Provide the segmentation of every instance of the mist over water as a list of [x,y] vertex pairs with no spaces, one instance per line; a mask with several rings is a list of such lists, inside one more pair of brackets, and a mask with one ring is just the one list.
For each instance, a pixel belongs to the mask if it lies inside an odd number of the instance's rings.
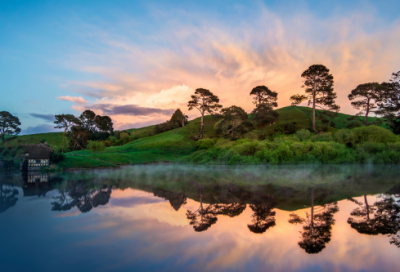
[[304,165],[231,167],[227,166],[198,166],[165,164],[128,166],[120,169],[82,171],[21,176],[13,173],[0,175],[0,263],[3,271],[24,271],[28,270],[53,271],[71,271],[75,266],[83,270],[109,271],[174,271],[186,269],[197,271],[236,271],[249,270],[302,271],[322,270],[327,271],[395,271],[400,262],[397,257],[400,252],[400,169],[395,165]]

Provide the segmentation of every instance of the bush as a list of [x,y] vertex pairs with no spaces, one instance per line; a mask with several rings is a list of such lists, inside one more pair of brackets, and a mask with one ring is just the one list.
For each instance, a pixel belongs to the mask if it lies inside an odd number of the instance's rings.
[[356,128],[352,130],[358,143],[370,142],[379,143],[384,143],[384,144],[397,142],[399,139],[395,134],[387,129],[373,125],[369,126]]
[[247,142],[237,146],[235,149],[240,155],[249,156],[250,156],[254,155],[257,151],[262,149],[262,144],[261,146],[260,142]]
[[301,140],[299,141],[304,141],[310,138],[311,133],[309,133],[311,132],[305,129],[300,129],[302,130],[298,130],[296,133],[296,136]]
[[129,134],[126,132],[121,132],[119,135],[119,139],[123,141],[125,140],[123,139],[129,138]]
[[55,163],[57,163],[65,160],[65,155],[63,153],[59,153],[53,152],[50,156],[50,162]]
[[351,147],[356,144],[357,140],[356,136],[353,132],[352,130],[346,129],[342,129],[338,131],[333,135],[335,141],[339,143],[344,144],[348,147]]
[[89,141],[88,146],[87,144],[87,149],[91,150],[95,154],[97,152],[104,151],[106,147],[105,147],[104,143],[97,141]]
[[364,125],[361,121],[357,120],[351,120],[353,121],[349,121],[346,125],[345,128],[350,129],[351,129],[364,126]]
[[201,139],[197,141],[196,144],[197,145],[199,149],[207,149],[213,147],[215,145],[215,141],[212,139]]
[[311,137],[311,141],[316,142],[328,142],[333,141],[333,138],[331,133],[324,133],[322,134],[318,134]]
[[294,122],[288,122],[290,123],[286,123],[282,125],[283,133],[286,134],[294,134],[298,129],[298,127],[296,123]]
[[111,145],[111,141],[107,140],[105,140],[101,142],[106,146],[104,147],[110,147]]

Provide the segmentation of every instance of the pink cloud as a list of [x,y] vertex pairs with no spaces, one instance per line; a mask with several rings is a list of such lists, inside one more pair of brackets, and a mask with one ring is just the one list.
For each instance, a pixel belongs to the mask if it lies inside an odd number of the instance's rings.
[[81,97],[75,96],[76,97],[66,96],[60,96],[62,97],[57,97],[57,99],[62,100],[73,102],[81,105],[89,103],[88,102],[88,101]]

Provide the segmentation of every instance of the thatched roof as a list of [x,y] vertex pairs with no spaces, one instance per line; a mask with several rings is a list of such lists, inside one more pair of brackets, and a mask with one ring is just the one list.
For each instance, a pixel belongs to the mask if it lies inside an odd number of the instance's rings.
[[29,154],[28,159],[49,159],[52,152],[53,154],[54,150],[51,148],[47,146],[40,144],[38,145],[26,145],[25,149],[24,154]]

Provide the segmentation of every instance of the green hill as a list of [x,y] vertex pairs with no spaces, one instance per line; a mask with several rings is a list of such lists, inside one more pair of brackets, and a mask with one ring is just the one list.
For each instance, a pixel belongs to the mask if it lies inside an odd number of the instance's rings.
[[[199,134],[200,122],[200,117],[190,121],[187,126],[169,131],[160,134],[154,135],[154,126],[150,126],[137,129],[128,129],[132,136],[138,138],[132,142],[119,146],[109,147],[103,152],[95,154],[86,150],[71,152],[66,153],[68,159],[59,165],[64,168],[98,166],[97,167],[124,164],[132,164],[171,161],[176,161],[196,150],[196,142],[190,138]],[[63,133],[60,132],[56,133],[47,133],[19,136],[0,144],[0,158],[5,158],[7,159],[20,157],[25,144],[35,144],[39,142],[47,142],[49,145],[57,150],[61,149]],[[312,112],[311,108],[305,107],[297,107],[289,106],[277,110],[280,116],[277,122],[270,126],[257,127],[252,133],[255,135],[274,129],[278,126],[288,122],[295,122],[301,128],[311,128]],[[214,128],[214,124],[220,119],[210,116],[205,116],[204,131],[205,137],[216,137]],[[330,132],[337,129],[344,128],[351,115],[343,114],[339,113],[337,117],[331,120],[335,123],[335,128],[329,128]],[[369,117],[368,122],[376,121],[380,118]],[[317,120],[317,128],[323,125]],[[83,157],[88,163],[82,164]],[[321,111],[317,109],[317,117]],[[362,116],[356,118],[363,121]]]

